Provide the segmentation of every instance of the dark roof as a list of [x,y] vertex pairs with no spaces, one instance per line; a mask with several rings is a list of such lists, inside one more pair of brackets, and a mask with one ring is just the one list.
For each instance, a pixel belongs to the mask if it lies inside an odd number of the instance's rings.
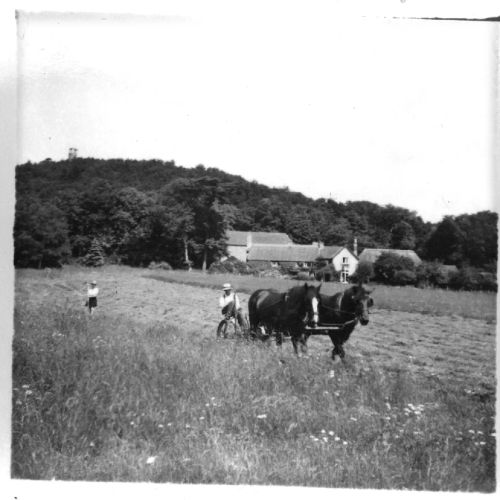
[[247,236],[248,232],[244,231],[234,231],[230,230],[232,231],[227,231],[226,235],[228,239],[227,244],[227,245],[238,246],[246,246],[247,244]]
[[387,249],[364,249],[361,253],[359,257],[359,262],[367,261],[373,263],[379,258],[382,253],[390,253],[409,258],[417,265],[422,262],[420,258],[415,251],[411,250]]
[[345,247],[337,246],[325,246],[321,248],[320,247],[319,256],[320,258],[325,259],[332,259]]
[[226,232],[228,239],[227,244],[234,246],[247,246],[247,238],[250,237],[250,245],[262,244],[279,245],[287,245],[292,243],[292,241],[287,234],[275,232],[259,232],[237,231],[231,231]]

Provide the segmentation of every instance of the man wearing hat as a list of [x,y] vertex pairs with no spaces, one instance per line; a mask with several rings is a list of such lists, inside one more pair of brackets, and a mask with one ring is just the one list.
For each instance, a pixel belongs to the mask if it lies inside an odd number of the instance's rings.
[[97,286],[97,283],[94,279],[91,283],[87,283],[88,290],[87,288],[87,296],[88,298],[87,303],[89,310],[90,314],[92,314],[95,307],[97,307],[97,297],[99,290]]
[[239,325],[243,328],[244,326],[244,322],[240,302],[238,297],[234,291],[230,283],[225,283],[222,288],[222,295],[219,300],[219,305],[222,309],[222,314],[224,315],[235,316],[237,320]]

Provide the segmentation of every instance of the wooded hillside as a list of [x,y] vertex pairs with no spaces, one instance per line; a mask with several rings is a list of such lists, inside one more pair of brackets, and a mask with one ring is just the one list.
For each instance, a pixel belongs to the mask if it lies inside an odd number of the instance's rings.
[[322,240],[326,245],[344,245],[350,248],[356,236],[360,252],[364,247],[414,249],[423,258],[460,266],[469,265],[490,270],[496,269],[497,249],[497,214],[487,211],[456,217],[445,217],[438,225],[425,222],[413,211],[390,205],[382,206],[366,201],[340,203],[330,199],[314,200],[285,188],[273,188],[212,168],[198,167],[189,169],[178,166],[173,162],[112,159],[77,158],[72,160],[23,164],[16,167],[15,265],[19,267],[35,267],[56,266],[71,259],[85,259],[92,247],[92,254],[100,250],[109,261],[137,265],[147,265],[152,261],[165,261],[176,267],[184,266],[187,257],[197,267],[205,267],[225,253],[225,229],[286,232],[296,244]]

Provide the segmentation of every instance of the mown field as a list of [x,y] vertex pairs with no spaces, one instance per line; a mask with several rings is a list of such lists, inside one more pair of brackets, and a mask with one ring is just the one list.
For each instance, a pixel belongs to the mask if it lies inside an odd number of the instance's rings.
[[[273,344],[215,340],[215,328],[220,318],[217,302],[220,283],[230,280],[237,286],[245,305],[250,291],[259,287],[289,287],[295,282],[112,267],[90,270],[75,267],[56,271],[21,270],[16,273],[15,333],[13,343],[12,477],[31,479],[321,486],[343,488],[370,488],[493,492],[495,488],[495,295],[377,287],[373,294],[377,304],[368,327],[358,326],[346,347],[346,363],[330,361],[330,339],[315,336],[309,340],[309,357],[296,358],[288,341],[279,349]],[[84,308],[86,280],[97,279],[100,289],[98,313],[90,319]],[[341,285],[325,284],[325,290],[332,289]]]

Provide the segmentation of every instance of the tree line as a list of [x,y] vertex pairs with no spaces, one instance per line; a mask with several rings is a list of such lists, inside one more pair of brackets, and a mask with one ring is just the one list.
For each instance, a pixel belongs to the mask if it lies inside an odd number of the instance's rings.
[[15,262],[16,267],[54,267],[70,261],[95,262],[95,254],[100,252],[106,261],[141,266],[164,261],[177,268],[193,266],[205,269],[225,254],[227,242],[225,236],[226,230],[275,231],[287,233],[295,243],[306,244],[319,240],[328,245],[341,245],[351,248],[355,237],[359,248],[388,248],[413,249],[425,260],[496,272],[497,248],[497,214],[489,211],[445,217],[437,224],[425,222],[416,212],[390,205],[382,206],[366,201],[341,203],[331,199],[312,199],[286,188],[273,188],[212,168],[201,166],[189,169],[178,166],[173,162],[78,158],[71,160],[28,163],[16,167],[16,211],[14,228]]

